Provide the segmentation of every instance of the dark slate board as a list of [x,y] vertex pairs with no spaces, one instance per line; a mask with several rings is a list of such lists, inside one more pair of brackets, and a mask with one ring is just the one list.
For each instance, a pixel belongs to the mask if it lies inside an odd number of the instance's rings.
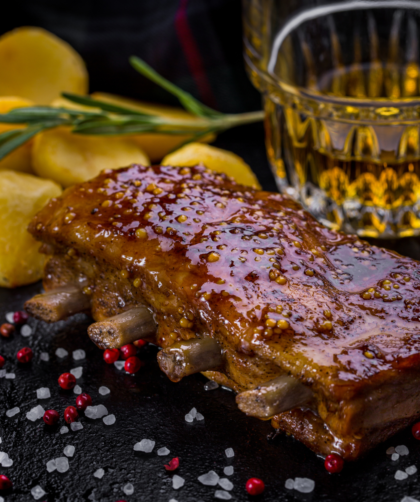
[[[90,319],[81,315],[50,326],[34,320],[28,321],[34,333],[26,339],[17,333],[11,339],[0,339],[0,352],[6,359],[5,369],[16,374],[16,380],[0,379],[0,450],[7,452],[14,462],[11,468],[0,467],[0,473],[9,476],[14,484],[13,490],[4,497],[6,501],[31,501],[31,487],[40,484],[48,494],[39,500],[58,501],[151,501],[168,502],[172,498],[180,502],[213,501],[216,487],[203,487],[196,478],[213,469],[223,478],[223,467],[234,465],[232,501],[340,501],[399,502],[405,495],[420,499],[419,478],[417,474],[404,481],[394,480],[395,471],[419,464],[420,443],[413,438],[409,430],[403,431],[377,448],[357,463],[347,464],[340,475],[330,475],[325,471],[322,460],[291,437],[280,435],[274,437],[270,423],[247,417],[237,410],[233,393],[220,388],[212,391],[204,391],[205,378],[200,375],[192,376],[177,384],[171,383],[160,371],[156,362],[157,347],[149,346],[140,350],[140,356],[146,365],[133,377],[103,363],[101,351],[90,342],[86,332]],[[55,408],[62,414],[66,406],[75,404],[75,393],[63,391],[58,387],[57,378],[62,373],[80,365],[85,371],[77,383],[93,397],[94,404],[103,403],[117,418],[115,425],[107,426],[100,420],[90,420],[82,416],[83,430],[62,435],[58,431],[65,422],[62,418],[57,428],[47,428],[42,421],[32,422],[26,419],[26,412],[39,403],[46,409]],[[265,158],[262,127],[254,126],[223,134],[216,145],[236,151],[254,166],[265,188],[275,189]],[[7,312],[21,309],[25,300],[41,289],[41,284],[9,291],[0,288],[0,323]],[[63,455],[64,446],[74,445],[76,450],[67,473],[47,472],[46,461]],[[307,477],[315,480],[315,491],[308,496],[284,489],[285,480],[296,477]],[[178,491],[172,488],[172,475],[165,471],[163,465],[175,455],[181,459],[177,474],[185,479],[185,486]],[[264,494],[256,498],[249,497],[245,490],[246,480],[254,476],[262,478],[267,486]],[[389,243],[401,252],[419,257],[418,242],[414,240]],[[409,448],[410,454],[393,463],[385,452],[388,447],[402,444]],[[15,354],[23,346],[31,346],[35,355],[33,361],[27,366],[17,364]],[[144,438],[156,440],[154,453],[144,454],[133,452],[133,445]],[[193,406],[206,417],[203,423],[187,424],[183,418]],[[37,401],[35,390],[43,385],[51,390],[51,399]],[[71,352],[80,348],[86,350],[86,360],[73,362]],[[4,411],[17,405],[22,411],[13,418],[7,418]],[[129,482],[135,486],[134,495],[125,496],[121,488]],[[69,351],[69,356],[60,360],[54,354],[60,346]],[[168,457],[157,457],[156,450],[165,445],[171,452]],[[109,396],[99,396],[98,389],[103,384],[112,390]],[[102,480],[94,479],[93,474],[99,467],[107,471]],[[230,446],[235,450],[235,457],[228,460],[223,452]],[[50,362],[39,361],[40,354],[44,351],[50,354]]]

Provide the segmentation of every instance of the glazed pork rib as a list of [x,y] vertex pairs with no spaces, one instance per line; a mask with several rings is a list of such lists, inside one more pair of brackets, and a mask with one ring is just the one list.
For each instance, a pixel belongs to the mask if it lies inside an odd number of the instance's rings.
[[337,233],[322,226],[296,203],[279,194],[253,190],[199,166],[191,168],[133,166],[115,171],[107,171],[91,181],[68,189],[60,198],[52,200],[33,220],[29,229],[49,255],[43,284],[48,295],[41,295],[27,302],[26,309],[33,315],[50,322],[65,317],[61,297],[65,288],[75,291],[82,312],[88,310],[97,322],[88,330],[91,337],[100,347],[117,347],[137,337],[149,339],[163,348],[158,355],[159,365],[173,381],[200,370],[210,378],[237,391],[237,403],[244,412],[262,418],[271,418],[274,427],[288,432],[319,454],[339,453],[344,459],[353,459],[420,417],[420,263],[362,242],[357,237]]

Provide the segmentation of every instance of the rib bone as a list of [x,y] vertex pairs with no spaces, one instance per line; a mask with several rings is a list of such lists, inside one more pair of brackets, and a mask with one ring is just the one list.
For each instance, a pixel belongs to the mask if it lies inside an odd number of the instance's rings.
[[25,310],[31,315],[46,322],[52,323],[66,318],[74,314],[82,312],[89,311],[90,307],[90,297],[82,292],[82,290],[74,286],[67,286],[69,287],[58,288],[42,294],[36,295],[25,303]]
[[88,331],[89,336],[94,343],[101,349],[114,348],[118,348],[124,345],[143,338],[147,338],[155,334],[157,326],[152,316],[146,307],[136,307],[103,321],[97,322],[89,326]]
[[313,396],[312,391],[307,387],[294,378],[286,375],[283,375],[268,382],[252,390],[244,391],[236,396],[236,401],[240,410],[251,416],[262,418],[268,418],[296,407],[310,403]]
[[157,356],[159,366],[172,382],[179,382],[183,377],[200,372],[213,370],[221,366],[223,361],[220,346],[213,338],[206,338],[204,339],[194,339],[178,342],[163,350]]

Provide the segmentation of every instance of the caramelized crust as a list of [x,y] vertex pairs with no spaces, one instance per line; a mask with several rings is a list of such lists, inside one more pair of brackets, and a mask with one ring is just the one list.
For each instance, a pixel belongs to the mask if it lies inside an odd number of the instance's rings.
[[[325,228],[294,202],[282,195],[254,190],[238,185],[223,175],[217,175],[200,166],[189,168],[131,166],[117,171],[107,171],[91,181],[68,189],[59,199],[52,200],[33,220],[28,230],[54,252],[47,265],[44,283],[47,290],[70,284],[80,283],[92,299],[92,314],[95,320],[101,320],[140,304],[150,307],[158,324],[158,343],[165,348],[178,340],[207,336],[215,338],[225,351],[226,363],[224,374],[211,373],[214,378],[239,390],[249,389],[286,372],[313,389],[317,402],[316,410],[305,412],[305,423],[320,424],[335,440],[322,443],[330,446],[321,448],[308,432],[306,443],[317,452],[337,451],[351,459],[419,415],[420,343],[420,268],[417,262]],[[293,410],[274,418],[274,423],[301,438],[302,410]]]

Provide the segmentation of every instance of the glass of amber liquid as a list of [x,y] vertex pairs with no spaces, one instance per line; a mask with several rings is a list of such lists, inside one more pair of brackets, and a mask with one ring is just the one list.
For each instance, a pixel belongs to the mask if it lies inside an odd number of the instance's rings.
[[317,1],[313,0],[243,0],[244,44],[247,70],[253,83],[262,93],[266,116],[265,120],[267,152],[279,189],[297,200],[320,221],[331,228],[367,237],[390,238],[420,235],[420,0]]

